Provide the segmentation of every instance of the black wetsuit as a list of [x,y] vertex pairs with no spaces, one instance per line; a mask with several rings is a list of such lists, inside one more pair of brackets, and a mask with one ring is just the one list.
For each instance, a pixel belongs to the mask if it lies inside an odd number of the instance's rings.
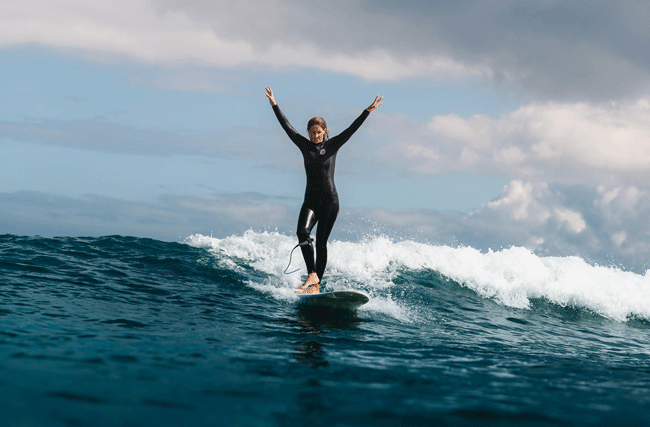
[[[354,133],[361,125],[370,113],[366,110],[344,131],[337,136],[317,144],[299,134],[290,124],[277,105],[273,109],[281,125],[289,137],[300,150],[303,156],[307,182],[304,201],[300,212],[297,229],[297,233],[307,268],[309,273],[316,272],[320,280],[323,276],[327,260],[327,241],[339,211],[339,202],[334,180],[336,155],[339,149]],[[311,231],[317,221],[319,223],[316,235],[316,265],[314,265],[314,254],[310,238]]]

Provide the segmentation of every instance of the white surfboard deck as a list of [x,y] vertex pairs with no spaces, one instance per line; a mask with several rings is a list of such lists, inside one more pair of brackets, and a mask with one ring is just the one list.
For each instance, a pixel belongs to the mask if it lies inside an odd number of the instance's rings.
[[300,304],[305,305],[323,306],[331,308],[350,309],[355,309],[369,301],[369,297],[365,294],[354,290],[346,290],[342,291],[337,291],[314,294],[298,294]]

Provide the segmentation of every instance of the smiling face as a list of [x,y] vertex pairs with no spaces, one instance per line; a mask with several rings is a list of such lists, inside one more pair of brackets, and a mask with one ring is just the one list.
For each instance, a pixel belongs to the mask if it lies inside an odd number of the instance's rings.
[[319,125],[313,125],[308,129],[308,133],[311,141],[316,144],[323,142],[323,139],[325,134],[325,130]]

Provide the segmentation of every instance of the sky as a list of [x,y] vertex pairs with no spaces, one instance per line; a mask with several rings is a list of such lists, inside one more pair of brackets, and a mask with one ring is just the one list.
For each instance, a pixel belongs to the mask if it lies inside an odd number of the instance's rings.
[[385,100],[338,154],[336,175],[341,211],[332,239],[348,239],[381,234],[439,244],[466,245],[487,251],[519,245],[546,256],[579,256],[591,262],[644,272],[650,243],[650,49],[650,5],[644,1],[382,1],[354,0],[319,2],[291,0],[122,0],[104,2],[24,0],[0,2],[0,233],[49,236],[108,235],[117,233],[180,242],[193,233],[222,237],[252,229],[293,233],[306,182],[301,155],[280,129],[263,90],[272,86],[278,103],[295,128],[304,133],[310,117],[324,116],[333,135],[345,129],[378,94]]

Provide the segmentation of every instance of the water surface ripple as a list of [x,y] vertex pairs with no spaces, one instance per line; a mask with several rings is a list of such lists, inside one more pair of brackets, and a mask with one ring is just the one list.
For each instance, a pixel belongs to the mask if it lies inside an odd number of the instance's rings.
[[[650,358],[646,277],[612,269],[598,273],[609,281],[593,283],[591,271],[576,259],[544,259],[519,251],[484,254],[383,239],[332,243],[331,273],[325,281],[325,289],[359,289],[369,294],[372,300],[357,313],[299,308],[293,290],[301,277],[282,275],[294,238],[273,233],[250,233],[221,240],[195,235],[183,244],[120,236],[93,238],[0,236],[0,379],[3,426],[217,425],[292,426],[547,425],[568,424],[591,425],[650,425]],[[551,282],[573,272],[584,280],[556,285]],[[529,263],[527,272],[517,270],[517,264]]]

